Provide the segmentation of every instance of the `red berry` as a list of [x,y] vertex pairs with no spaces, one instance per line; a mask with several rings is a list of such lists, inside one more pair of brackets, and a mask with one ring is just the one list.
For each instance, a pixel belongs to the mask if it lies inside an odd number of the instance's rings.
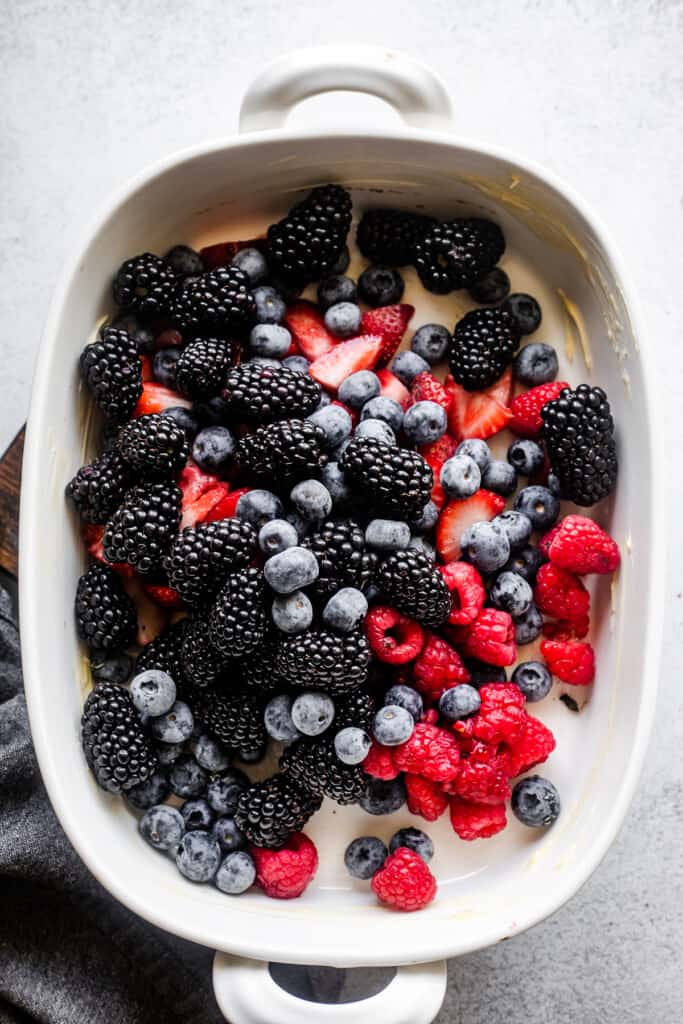
[[469,563],[458,561],[439,567],[451,595],[452,601],[449,623],[457,625],[467,625],[474,621],[482,610],[486,597],[486,592],[480,575],[474,566]]
[[387,747],[379,743],[373,739],[370,749],[362,763],[362,767],[364,772],[372,777],[388,781],[396,778],[400,772],[394,763],[393,748]]
[[510,742],[518,736],[523,728],[525,712],[524,707],[525,699],[519,688],[514,683],[487,683],[478,690],[482,702],[479,710],[473,717],[453,723],[453,730],[460,736],[474,738],[487,743]]
[[491,520],[505,508],[505,498],[482,488],[469,498],[449,502],[443,510],[436,527],[436,549],[442,561],[449,563],[459,559],[461,554],[460,540],[465,530],[474,523]]
[[417,723],[411,736],[406,742],[394,748],[394,763],[402,771],[420,775],[435,782],[446,782],[457,774],[460,755],[457,742],[452,734],[432,724]]
[[199,251],[203,264],[207,270],[222,266],[228,266],[236,254],[244,248],[256,248],[263,252],[266,245],[265,238],[220,242],[203,248]]
[[451,403],[451,396],[441,382],[429,371],[424,371],[416,376],[411,387],[411,396],[413,404],[420,401],[432,401],[439,405],[448,413]]
[[146,592],[156,603],[165,607],[175,609],[181,609],[185,608],[185,604],[177,591],[170,587],[156,584],[146,583],[143,585]]
[[555,740],[551,730],[535,717],[525,713],[521,730],[517,737],[506,744],[509,757],[509,777],[514,777],[529,770],[545,761],[555,748]]
[[368,641],[372,651],[379,660],[391,664],[403,664],[413,660],[421,652],[424,642],[424,634],[420,625],[413,620],[401,614],[397,610],[387,606],[376,606],[366,615],[365,625]]
[[168,347],[178,347],[182,345],[183,339],[181,333],[174,329],[166,329],[156,336],[155,341],[155,347],[158,349]]
[[546,615],[568,622],[576,626],[579,634],[584,636],[587,631],[590,606],[590,596],[582,582],[570,573],[551,563],[546,563],[538,570],[534,595],[534,599],[538,609]]
[[193,526],[206,521],[211,514],[229,495],[229,485],[220,481],[216,486],[205,492],[192,504],[186,506],[183,501],[182,516],[180,526],[181,532],[185,527]]
[[467,657],[476,658],[489,664],[501,667],[513,664],[516,659],[516,648],[514,624],[510,615],[506,612],[491,608],[484,608],[470,625],[458,629],[459,638],[462,653]]
[[417,853],[406,847],[400,847],[387,858],[382,868],[372,876],[371,886],[380,901],[404,911],[415,911],[423,908],[433,900],[437,889],[437,883],[428,866]]
[[467,758],[461,759],[459,773],[453,782],[449,784],[449,790],[464,799],[474,803],[491,804],[499,804],[509,798],[511,794],[509,782],[510,772],[510,759],[507,750],[499,753],[497,746],[475,741]]
[[474,393],[468,392],[450,376],[446,379],[445,386],[451,397],[449,420],[449,430],[459,441],[470,438],[486,439],[498,433],[508,425],[512,415],[508,406],[512,382],[511,368],[508,368],[501,378],[488,389]]
[[175,406],[179,406],[189,409],[192,403],[174,391],[154,382],[146,382],[143,387],[143,391],[133,411],[133,417],[139,417],[143,415],[163,412],[167,409]]
[[310,839],[302,833],[296,833],[291,835],[285,847],[278,850],[272,850],[251,846],[250,851],[256,865],[256,883],[270,897],[280,899],[291,899],[301,895],[315,875],[318,864],[318,857],[316,847]]
[[251,489],[247,487],[243,487],[230,492],[215,505],[207,514],[204,519],[204,522],[211,522],[236,516],[237,505],[241,496],[247,493]]
[[467,682],[470,676],[456,650],[444,640],[431,632],[427,632],[425,643],[413,667],[413,676],[416,689],[429,700],[436,702],[444,691],[459,683]]
[[422,446],[418,449],[432,470],[434,479],[431,497],[438,509],[442,510],[447,501],[446,495],[440,482],[440,473],[443,463],[454,454],[458,443],[448,435],[443,435],[440,439],[428,445]]
[[543,535],[538,542],[537,546],[539,551],[547,561],[549,558],[549,550],[552,542],[559,532],[561,525],[559,522]]
[[511,428],[517,434],[524,437],[534,437],[539,434],[542,426],[540,411],[546,403],[557,398],[562,390],[569,387],[568,382],[556,381],[537,386],[519,395],[511,401],[510,409],[512,413]]
[[328,390],[336,392],[344,380],[354,372],[364,369],[373,369],[376,365],[382,349],[382,339],[373,335],[365,335],[342,342],[313,362],[309,368],[309,373],[320,385]]
[[383,366],[391,359],[399,347],[409,322],[415,311],[414,306],[407,304],[397,304],[377,308],[364,312],[361,321],[361,333],[365,335],[377,335],[382,339],[383,345],[378,365]]
[[456,796],[450,800],[450,818],[453,829],[460,838],[468,841],[481,838],[488,838],[503,830],[506,825],[506,814],[504,802],[496,805],[471,803],[467,802]]
[[431,822],[437,820],[444,812],[448,805],[448,800],[438,784],[414,774],[406,773],[404,777],[408,808],[411,813],[418,815]]
[[403,408],[407,408],[410,401],[410,393],[400,379],[393,374],[390,370],[385,368],[375,371],[380,383],[380,396],[390,398],[398,402]]
[[551,562],[558,567],[580,575],[596,573],[603,574],[614,572],[620,565],[620,555],[618,545],[597,523],[581,515],[568,515],[562,520],[548,546],[548,554]]
[[593,682],[595,677],[595,658],[593,649],[590,643],[570,640],[555,640],[543,639],[540,646],[541,652],[551,673],[564,682],[575,685],[587,685]]
[[301,353],[312,362],[329,352],[336,345],[336,339],[326,328],[322,314],[316,305],[304,300],[292,302],[287,310],[285,325],[289,330]]
[[103,545],[104,525],[98,524],[92,524],[84,523],[82,529],[82,534],[84,542],[89,553],[93,558],[114,570],[118,574],[123,577],[131,577],[135,575],[135,569],[129,563],[111,563],[105,558],[104,554]]

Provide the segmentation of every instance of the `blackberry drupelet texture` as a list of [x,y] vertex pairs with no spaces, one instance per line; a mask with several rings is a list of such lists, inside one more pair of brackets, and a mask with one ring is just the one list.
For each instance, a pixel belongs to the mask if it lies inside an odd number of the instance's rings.
[[365,211],[357,228],[356,239],[358,247],[363,255],[372,262],[392,266],[402,266],[413,263],[416,255],[416,245],[436,223],[435,219],[426,215],[399,210],[378,208]]
[[262,570],[253,568],[242,570],[229,576],[216,598],[209,615],[209,633],[212,642],[225,657],[238,658],[253,651],[260,644],[266,628],[266,617],[264,605],[264,583]]
[[208,729],[219,742],[229,749],[240,753],[252,751],[262,747],[267,739],[263,722],[263,709],[261,701],[255,695],[239,690],[227,690],[211,687],[201,693],[199,711]]
[[167,312],[176,282],[175,275],[166,261],[159,256],[149,253],[145,253],[125,261],[117,271],[112,288],[114,300],[122,309],[131,311],[145,317],[158,317]]
[[302,418],[313,412],[321,400],[321,387],[312,378],[283,367],[246,363],[232,369],[228,373],[222,394],[231,415],[238,420],[259,424],[296,417]]
[[208,628],[208,608],[197,609],[185,620],[186,626],[182,639],[181,664],[183,673],[192,688],[205,688],[212,685],[218,678],[225,667],[226,659],[212,643]]
[[166,628],[148,644],[141,649],[137,657],[135,667],[135,675],[150,669],[157,669],[166,673],[172,677],[176,685],[180,699],[184,681],[184,675],[182,665],[182,651],[183,641],[188,619],[182,619]]
[[510,314],[500,308],[483,308],[469,312],[457,323],[448,350],[449,367],[456,381],[469,391],[483,390],[495,383],[513,359],[520,342],[519,328]]
[[309,421],[291,419],[271,424],[240,440],[236,452],[237,462],[247,478],[254,481],[268,482],[272,486],[284,486],[300,480],[316,476],[325,460],[323,452],[324,434],[321,428]]
[[196,603],[212,596],[220,587],[229,573],[245,568],[249,565],[257,549],[257,533],[250,524],[237,518],[228,518],[187,528],[175,539],[164,562],[170,585],[189,603]]
[[449,222],[437,224],[415,245],[415,265],[422,284],[429,291],[440,294],[473,285],[497,263],[505,251],[505,239],[499,227],[491,221],[479,218],[459,218]]
[[318,562],[319,576],[309,589],[318,597],[326,597],[344,587],[354,587],[362,590],[370,584],[377,562],[377,555],[366,548],[364,532],[354,520],[349,519],[345,521],[327,521],[312,535],[304,539],[301,545],[313,552]]
[[75,601],[75,611],[78,633],[91,650],[119,651],[135,641],[137,618],[135,607],[123,588],[115,572],[101,564],[94,564],[79,579]]
[[344,246],[351,221],[351,200],[347,191],[339,185],[326,185],[314,189],[307,198],[293,207],[287,216],[269,228],[267,238],[267,258],[272,270],[287,282],[299,287],[324,278],[334,271],[335,264]]
[[237,346],[232,342],[220,337],[203,337],[191,341],[181,352],[176,365],[176,387],[182,394],[194,400],[208,399],[219,395],[224,387],[228,372],[235,363],[238,355]]
[[244,658],[241,663],[242,683],[245,689],[264,696],[286,687],[286,681],[280,677],[277,667],[277,659],[280,635],[275,628],[269,628],[264,635],[257,649]]
[[377,703],[371,692],[364,687],[359,687],[351,692],[348,696],[340,700],[335,701],[336,711],[333,726],[335,732],[348,727],[357,727],[369,733],[377,708]]
[[129,465],[144,479],[165,479],[175,477],[183,467],[188,457],[188,447],[185,432],[172,418],[159,414],[147,414],[132,420],[122,428],[117,441],[117,447]]
[[367,679],[370,659],[370,650],[365,635],[361,632],[340,636],[324,630],[310,630],[300,634],[284,638],[278,650],[277,663],[278,671],[292,686],[319,689],[333,696],[344,696]]
[[431,468],[419,453],[386,444],[373,438],[352,438],[340,458],[340,465],[353,486],[373,504],[383,511],[394,513],[397,518],[405,520],[418,517],[429,500],[434,481]]
[[181,492],[174,483],[156,483],[145,485],[138,485],[127,492],[122,503],[107,524],[103,538],[104,557],[112,563],[126,562],[132,565],[141,573],[145,574],[161,566],[164,556],[177,532],[180,519]]
[[291,779],[280,774],[264,781],[255,783],[244,790],[240,796],[235,816],[237,826],[250,842],[256,846],[274,849],[284,846],[291,834],[300,831],[321,805],[322,798],[299,786]]
[[92,462],[81,467],[66,487],[66,495],[72,499],[82,519],[88,523],[103,524],[116,509],[132,481],[131,469],[117,449],[109,449]]
[[114,423],[122,423],[131,416],[143,390],[142,377],[142,365],[138,355],[136,342],[126,330],[106,327],[94,343],[85,347],[80,358],[80,370],[88,388],[97,404],[107,418]]
[[541,432],[552,468],[559,480],[562,497],[582,506],[590,506],[610,494],[616,483],[618,464],[613,420],[609,402],[605,393],[601,388],[583,384],[572,390],[566,387],[557,398],[545,404],[540,413],[543,424]]
[[437,628],[448,618],[451,607],[451,596],[442,575],[425,554],[416,549],[410,548],[392,554],[381,563],[375,575],[375,582],[390,604],[401,612],[428,628]]
[[287,777],[294,780],[309,791],[321,797],[326,796],[342,805],[357,803],[365,791],[367,778],[360,765],[345,764],[338,759],[335,748],[333,736],[324,736],[320,738],[299,740],[286,749],[280,758],[280,767]]
[[84,706],[81,721],[81,737],[83,750],[88,764],[98,784],[107,791],[118,794],[149,779],[157,768],[157,759],[127,690],[116,684],[103,682],[89,694]]
[[170,307],[170,315],[181,331],[187,334],[200,333],[226,337],[245,332],[253,320],[255,312],[255,306],[248,279],[243,272],[232,266],[216,268],[200,276],[177,285]]

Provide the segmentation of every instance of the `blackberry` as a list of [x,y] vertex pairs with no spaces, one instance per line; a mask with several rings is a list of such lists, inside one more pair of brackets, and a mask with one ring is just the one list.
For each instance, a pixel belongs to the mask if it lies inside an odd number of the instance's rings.
[[375,577],[375,582],[392,606],[426,627],[433,629],[441,625],[448,617],[451,607],[451,597],[443,577],[426,555],[417,549],[410,548],[392,554],[381,563]]
[[220,591],[212,607],[209,619],[209,633],[212,643],[227,657],[239,657],[249,653],[259,646],[266,628],[266,617],[264,605],[264,582],[262,570],[253,568],[243,570],[230,576]]
[[146,479],[164,479],[176,476],[185,464],[188,456],[188,446],[185,433],[172,418],[159,414],[147,414],[132,420],[122,428],[117,441],[117,447],[130,466]]
[[451,372],[456,381],[469,391],[476,391],[485,389],[497,381],[512,360],[521,340],[517,323],[509,313],[499,308],[480,308],[467,313],[456,325],[448,350],[448,361]]
[[184,681],[184,674],[182,666],[182,646],[188,619],[182,619],[165,629],[139,652],[136,660],[135,675],[150,669],[157,669],[166,673],[171,676],[176,684],[179,698],[185,700],[181,695]]
[[261,428],[254,434],[242,438],[237,447],[236,458],[244,474],[251,480],[267,482],[272,486],[284,486],[316,475],[324,461],[323,448],[325,438],[323,430],[312,422],[293,419],[279,422]]
[[280,759],[280,766],[287,778],[292,779],[319,797],[328,797],[342,805],[357,803],[365,792],[367,778],[360,765],[352,765],[341,762],[338,758],[335,750],[333,737],[326,736],[322,738],[299,740],[285,750]]
[[342,700],[336,702],[336,711],[333,726],[335,732],[348,727],[356,727],[370,733],[377,706],[377,702],[371,693],[363,687],[359,687]]
[[291,686],[320,689],[334,696],[344,696],[367,679],[370,656],[370,650],[365,635],[359,632],[340,636],[324,630],[310,630],[300,634],[284,638],[279,647],[277,658],[277,668],[280,674]]
[[246,275],[236,267],[227,266],[213,269],[196,278],[188,279],[176,287],[170,310],[170,316],[182,331],[187,333],[202,332],[228,337],[234,333],[243,333],[253,320],[255,309],[254,301]]
[[474,285],[498,262],[505,250],[505,240],[501,229],[491,221],[479,218],[458,218],[449,222],[437,224],[415,244],[415,265],[422,284],[429,291],[440,294]]
[[281,366],[277,368],[252,363],[235,367],[227,375],[223,396],[230,412],[237,420],[264,424],[294,416],[303,418],[315,410],[321,398],[321,388],[313,379]]
[[322,524],[318,531],[304,540],[302,546],[312,551],[318,561],[319,573],[317,580],[309,588],[317,597],[326,597],[344,587],[354,587],[362,590],[370,584],[377,562],[377,555],[366,548],[364,532],[358,524],[352,520],[337,522],[331,520]]
[[227,748],[239,752],[248,752],[262,747],[266,740],[262,705],[256,696],[239,690],[225,691],[212,687],[202,693],[200,706],[202,718],[211,734]]
[[124,329],[106,328],[97,340],[84,349],[80,358],[80,371],[96,403],[108,419],[117,423],[123,422],[130,417],[143,390],[141,364],[134,339]]
[[168,574],[169,585],[175,589],[186,602],[192,604],[212,596],[219,588],[229,573],[247,567],[256,551],[257,537],[255,529],[248,523],[235,517],[185,528],[175,540],[165,560],[165,567]]
[[113,563],[126,562],[133,566],[141,573],[148,573],[161,566],[163,558],[177,532],[180,519],[181,492],[174,483],[154,483],[136,486],[127,492],[122,503],[106,525],[103,537],[104,558]]
[[209,610],[205,608],[196,610],[186,621],[186,627],[182,641],[181,662],[183,673],[192,686],[202,688],[213,685],[225,669],[226,659],[212,643],[208,629]]
[[115,448],[105,452],[91,463],[81,467],[66,488],[66,496],[72,499],[82,519],[87,522],[97,524],[105,523],[118,506],[131,482],[131,471],[122,456]]
[[581,506],[590,506],[610,494],[616,483],[618,465],[613,421],[609,402],[602,388],[582,384],[573,390],[565,387],[556,399],[549,402],[540,410],[543,423],[541,431],[553,471],[559,480],[561,496]]
[[75,611],[78,633],[90,649],[119,650],[128,646],[134,641],[137,628],[137,617],[135,607],[123,588],[115,572],[101,564],[94,564],[79,578],[75,601]]
[[413,263],[416,255],[416,245],[436,223],[435,219],[429,216],[405,211],[389,209],[370,209],[364,213],[358,226],[356,236],[357,245],[363,255],[372,262],[392,266],[402,266]]
[[113,297],[118,306],[125,310],[129,310],[146,317],[154,317],[162,315],[167,311],[174,289],[176,281],[174,273],[165,260],[151,253],[144,253],[124,262],[116,273],[113,284]]
[[241,662],[242,683],[244,687],[257,694],[266,695],[273,693],[282,688],[283,682],[278,673],[277,664],[279,641],[279,634],[273,629],[266,632],[257,650],[252,653]]
[[293,781],[280,774],[250,786],[241,793],[235,815],[235,823],[251,844],[265,848],[276,849],[284,846],[291,834],[300,831],[321,805],[322,799],[299,786]]
[[181,352],[176,365],[175,373],[177,389],[184,395],[194,400],[208,399],[219,395],[224,386],[228,371],[236,363],[237,349],[234,343],[222,338],[204,337],[190,342]]
[[86,760],[97,782],[103,789],[116,794],[147,781],[157,769],[157,759],[137,714],[128,691],[117,684],[103,682],[89,694],[84,706],[81,721],[81,741]]
[[351,439],[338,462],[349,480],[373,505],[401,520],[410,520],[418,517],[430,499],[433,485],[433,473],[426,461],[419,453],[400,448],[369,437]]
[[328,185],[314,189],[307,198],[293,207],[287,216],[269,228],[267,236],[267,257],[271,269],[286,282],[302,287],[310,282],[322,279],[332,273],[336,262],[343,248],[351,222],[351,200],[347,191],[339,185]]

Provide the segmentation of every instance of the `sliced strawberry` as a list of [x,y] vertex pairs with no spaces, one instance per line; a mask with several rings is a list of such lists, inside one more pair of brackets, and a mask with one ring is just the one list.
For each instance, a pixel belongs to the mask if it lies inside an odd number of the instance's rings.
[[244,248],[256,248],[264,252],[266,241],[262,238],[238,241],[226,241],[202,248],[199,253],[207,270],[213,269],[217,267],[229,265],[234,256]]
[[176,392],[156,383],[149,382],[144,384],[143,390],[132,416],[137,417],[147,414],[164,412],[168,408],[179,406],[190,408],[192,403]]
[[373,309],[363,313],[361,324],[361,334],[376,335],[382,339],[383,346],[378,365],[382,366],[386,365],[396,352],[402,340],[409,322],[416,309],[410,304],[395,304]]
[[[445,382],[446,390],[452,395],[449,417],[449,430],[459,440],[470,438],[488,438],[506,427],[512,417],[510,410],[496,398],[495,394],[502,395],[509,391],[509,383],[502,378],[488,390],[472,393],[459,386],[450,375]],[[511,371],[508,369],[509,378],[511,382]]]
[[205,522],[212,522],[222,519],[234,517],[236,515],[237,505],[241,496],[251,489],[247,487],[243,487],[232,491],[221,499],[209,512],[204,519]]
[[428,445],[423,446],[418,449],[433,471],[434,483],[431,496],[438,509],[442,510],[446,503],[447,499],[440,481],[440,472],[444,462],[453,455],[458,443],[446,433],[438,440]]
[[325,326],[322,314],[316,305],[304,300],[294,302],[288,307],[285,322],[299,351],[312,363],[327,353],[336,345],[337,341]]
[[346,378],[358,370],[375,368],[382,349],[382,338],[370,335],[355,338],[341,343],[313,362],[308,373],[324,387],[335,392]]
[[411,387],[411,398],[412,402],[426,401],[432,401],[438,404],[448,413],[451,405],[451,394],[437,378],[433,374],[428,371],[424,371],[416,376]]
[[441,514],[436,529],[436,545],[437,551],[443,562],[448,563],[459,559],[461,554],[460,541],[465,530],[474,523],[491,520],[505,508],[505,498],[481,488],[470,498],[448,502]]
[[387,369],[381,369],[377,371],[377,375],[380,381],[380,394],[384,397],[392,398],[396,401],[405,409],[410,403],[410,393],[400,380],[400,379]]
[[142,370],[141,375],[143,383],[146,383],[153,380],[153,366],[152,359],[146,353],[139,356],[142,366]]
[[178,485],[182,492],[182,504],[184,508],[196,501],[203,493],[222,482],[217,476],[205,473],[190,457],[178,478]]
[[144,646],[156,638],[163,630],[167,622],[168,613],[155,601],[149,596],[139,575],[123,579],[123,586],[135,607],[137,615],[137,642],[139,646]]
[[127,563],[111,563],[105,558],[103,548],[103,537],[105,528],[103,525],[87,524],[83,524],[82,535],[87,549],[91,557],[112,569],[122,577],[129,578],[135,575],[135,569]]
[[185,608],[185,604],[176,590],[170,587],[162,585],[149,583],[143,583],[144,589],[148,596],[155,602],[163,607],[171,609],[181,609]]
[[516,396],[512,401],[510,407],[512,415],[510,426],[518,435],[525,437],[534,437],[538,435],[542,426],[541,410],[545,404],[557,398],[562,390],[569,387],[568,383],[563,381],[553,381],[533,388]]
[[513,388],[513,380],[512,367],[508,367],[499,379],[487,389],[479,394],[484,394],[489,398],[494,400],[505,406],[509,406],[511,400]]
[[193,526],[205,521],[208,515],[229,493],[229,485],[223,482],[206,491],[193,503],[183,506],[180,528],[181,530],[188,526]]

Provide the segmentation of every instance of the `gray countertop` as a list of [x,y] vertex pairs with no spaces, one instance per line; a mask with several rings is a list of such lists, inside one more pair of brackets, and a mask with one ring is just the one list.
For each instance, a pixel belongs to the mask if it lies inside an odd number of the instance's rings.
[[[464,136],[507,146],[542,163],[573,184],[599,212],[624,253],[643,304],[651,358],[660,373],[662,403],[672,409],[669,436],[673,451],[683,443],[679,406],[683,382],[683,336],[675,304],[681,301],[683,216],[683,91],[681,75],[683,8],[673,0],[520,0],[516,4],[483,0],[427,0],[416,4],[355,0],[332,6],[315,0],[168,0],[164,2],[17,0],[0,11],[3,95],[0,111],[0,200],[4,233],[0,309],[3,395],[0,411],[0,450],[4,449],[26,415],[33,361],[51,292],[67,250],[103,198],[136,171],[171,150],[234,130],[240,97],[259,64],[285,50],[310,43],[358,41],[405,49],[440,72],[454,99],[458,131]],[[658,716],[640,789],[620,836],[594,876],[572,902],[530,933],[451,963],[449,989],[439,1024],[544,1024],[569,1022],[677,1024],[683,1017],[683,991],[680,980],[683,892],[682,824],[683,664],[683,545],[672,536],[668,599]],[[683,500],[683,474],[671,468],[671,489],[659,499],[676,511]],[[322,101],[315,100],[305,116],[319,116]]]

